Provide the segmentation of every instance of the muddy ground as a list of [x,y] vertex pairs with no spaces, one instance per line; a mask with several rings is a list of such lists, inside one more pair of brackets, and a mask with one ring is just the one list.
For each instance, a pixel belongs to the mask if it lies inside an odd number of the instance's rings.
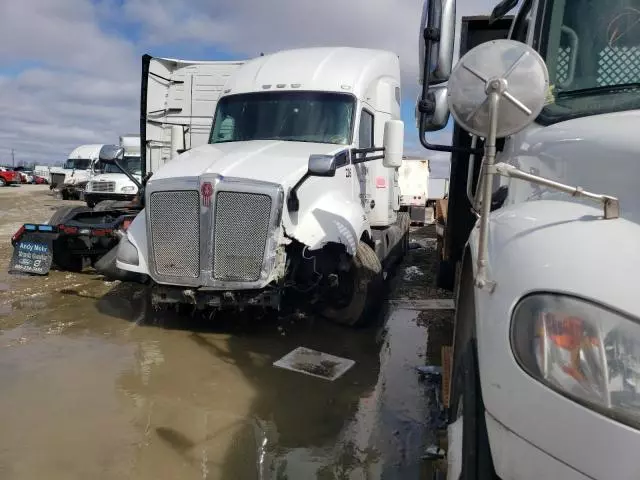
[[[430,479],[433,465],[423,458],[426,448],[435,441],[435,429],[438,425],[437,385],[422,378],[415,368],[428,362],[439,363],[440,344],[449,332],[451,311],[419,310],[414,300],[449,297],[432,288],[435,244],[431,227],[414,230],[412,251],[389,279],[388,303],[369,327],[355,330],[334,325],[308,315],[283,317],[250,313],[239,316],[207,316],[156,312],[146,307],[144,287],[106,281],[90,271],[81,274],[53,271],[46,277],[16,277],[6,273],[11,253],[10,237],[24,221],[47,221],[55,207],[67,203],[53,197],[45,185],[0,188],[0,479],[26,479],[315,479]],[[300,345],[356,361],[353,367],[334,382],[275,367],[271,364]]]

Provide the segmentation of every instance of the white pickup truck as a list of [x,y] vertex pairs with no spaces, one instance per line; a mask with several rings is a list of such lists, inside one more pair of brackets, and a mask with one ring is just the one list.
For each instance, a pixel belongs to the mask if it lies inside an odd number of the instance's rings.
[[[283,301],[294,302],[296,297],[336,322],[353,325],[365,322],[380,293],[386,266],[401,257],[408,247],[408,216],[399,212],[398,170],[402,161],[404,131],[400,115],[400,72],[398,56],[387,51],[353,48],[313,48],[284,51],[243,62],[197,62],[143,57],[142,117],[147,119],[141,135],[143,163],[153,165],[153,174],[145,185],[144,210],[134,219],[118,247],[116,267],[151,279],[154,303],[187,303],[199,308],[242,308],[247,305],[279,309]],[[104,162],[116,163],[124,151],[114,146],[111,153],[100,156]]]

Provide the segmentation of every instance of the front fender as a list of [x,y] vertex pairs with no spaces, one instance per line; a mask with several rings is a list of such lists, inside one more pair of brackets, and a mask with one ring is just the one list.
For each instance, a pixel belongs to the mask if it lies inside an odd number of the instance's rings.
[[[544,291],[576,296],[640,318],[640,305],[637,301],[637,273],[640,268],[640,250],[636,244],[640,234],[640,226],[624,218],[603,220],[601,209],[571,201],[538,200],[509,206],[491,213],[489,225],[488,258],[488,277],[496,283],[493,292],[475,288],[477,345],[481,388],[489,424],[498,424],[538,449],[593,478],[609,478],[611,465],[616,465],[617,478],[637,478],[637,460],[629,453],[640,448],[640,432],[622,426],[614,421],[555,392],[524,371],[517,362],[511,347],[510,334],[513,310],[521,298],[531,293]],[[508,449],[502,448],[497,430],[490,428],[488,432],[497,473],[502,478],[519,469],[518,460],[508,455]],[[473,229],[469,243],[474,271],[477,257],[478,229]],[[608,449],[606,462],[598,455],[587,455],[583,453],[601,451],[603,444],[626,446],[617,450]]]
[[297,222],[285,227],[287,235],[306,245],[312,250],[320,249],[329,242],[344,244],[347,253],[355,256],[358,244],[364,232],[371,233],[366,216],[361,205],[354,202],[339,192],[331,191],[318,196],[314,201],[298,218]]
[[150,274],[148,266],[148,256],[147,239],[146,220],[145,209],[142,209],[136,216],[131,224],[130,224],[125,237],[120,241],[128,241],[138,250],[138,265],[133,265],[116,261],[116,266],[122,270],[140,273],[148,275]]

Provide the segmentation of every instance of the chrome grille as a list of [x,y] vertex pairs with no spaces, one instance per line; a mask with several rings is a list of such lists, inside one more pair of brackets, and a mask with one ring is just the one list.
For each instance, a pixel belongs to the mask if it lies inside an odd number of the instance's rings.
[[115,182],[111,181],[92,181],[91,184],[91,191],[94,192],[112,193],[115,192]]
[[160,275],[198,278],[200,273],[200,224],[199,195],[198,191],[189,191],[180,191],[155,192],[150,195],[149,214],[152,252],[156,273]]
[[240,281],[255,281],[259,280],[263,262],[267,238],[269,230],[272,201],[271,197],[263,194],[232,192],[221,191],[217,194],[215,206],[213,268],[213,276],[215,280]]

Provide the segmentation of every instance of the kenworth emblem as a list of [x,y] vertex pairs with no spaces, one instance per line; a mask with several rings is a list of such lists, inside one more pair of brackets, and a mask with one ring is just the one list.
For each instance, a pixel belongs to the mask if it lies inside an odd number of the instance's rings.
[[211,198],[213,193],[213,189],[212,184],[208,182],[204,182],[201,187],[202,205],[205,207],[210,207],[211,203]]

